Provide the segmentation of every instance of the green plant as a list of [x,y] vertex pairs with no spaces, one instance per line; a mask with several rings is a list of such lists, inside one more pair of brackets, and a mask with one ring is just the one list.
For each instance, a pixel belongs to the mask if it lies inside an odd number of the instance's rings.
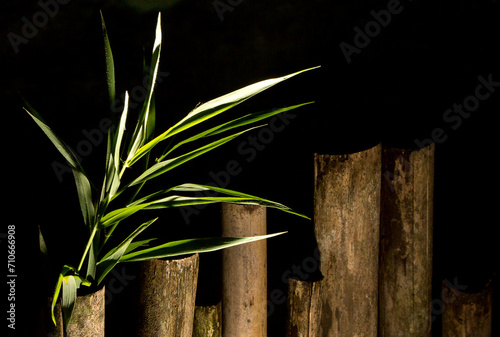
[[[278,83],[309,69],[282,77],[256,83],[210,101],[198,106],[177,123],[159,135],[155,136],[155,112],[154,87],[159,65],[161,46],[161,18],[159,14],[151,61],[148,92],[133,132],[127,145],[125,139],[125,128],[128,116],[128,95],[126,91],[124,108],[117,127],[108,131],[106,162],[104,178],[100,192],[95,189],[72,151],[49,127],[38,113],[27,102],[25,110],[42,130],[65,159],[73,172],[84,223],[89,235],[80,260],[76,265],[65,265],[59,274],[53,297],[52,308],[52,318],[55,324],[54,309],[62,289],[62,308],[66,327],[70,321],[78,290],[82,286],[99,285],[110,271],[120,262],[129,262],[168,257],[198,252],[206,252],[276,236],[283,233],[244,238],[201,238],[176,241],[145,248],[155,239],[135,239],[157,219],[143,223],[130,233],[115,233],[120,223],[140,210],[161,209],[191,205],[226,202],[230,203],[263,205],[304,217],[282,204],[232,190],[190,183],[186,183],[139,197],[140,191],[146,182],[226,143],[255,127],[221,136],[225,132],[261,121],[282,112],[297,108],[311,102],[284,108],[252,113],[209,128],[165,148],[161,155],[152,161],[151,151],[162,142],[230,109],[240,103]],[[115,82],[113,57],[104,21],[101,14],[105,49],[108,88],[111,104],[115,99]],[[182,146],[200,140],[206,140],[215,135],[216,139],[190,151],[176,155],[171,155]],[[124,175],[129,167],[137,165],[139,161],[143,162],[143,169],[137,177],[125,180]],[[209,190],[219,193],[218,197],[199,197],[184,194]],[[113,235],[125,238],[118,245],[109,247],[108,239]],[[131,196],[129,200],[121,200],[126,190]]]

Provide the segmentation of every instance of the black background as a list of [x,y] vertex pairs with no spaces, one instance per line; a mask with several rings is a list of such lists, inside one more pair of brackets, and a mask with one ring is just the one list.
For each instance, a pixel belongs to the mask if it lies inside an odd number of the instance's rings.
[[[97,129],[100,121],[109,114],[99,10],[103,10],[114,54],[118,95],[142,83],[142,57],[151,50],[158,11],[162,12],[163,43],[160,71],[169,74],[157,87],[157,124],[160,131],[180,119],[197,104],[254,82],[318,65],[322,67],[289,80],[238,107],[235,114],[314,101],[300,112],[251,162],[237,150],[247,135],[158,181],[154,187],[188,181],[202,183],[213,181],[209,173],[222,172],[230,159],[240,163],[241,173],[232,177],[227,187],[281,202],[312,217],[313,153],[348,153],[368,148],[382,142],[391,146],[413,147],[416,139],[428,139],[438,127],[446,132],[436,145],[434,275],[436,290],[441,279],[458,280],[470,290],[480,287],[498,268],[495,212],[498,186],[496,154],[500,87],[454,130],[443,118],[445,111],[474,93],[481,76],[500,83],[499,59],[500,5],[497,1],[401,1],[402,10],[360,51],[351,55],[349,64],[339,46],[342,41],[354,46],[355,26],[362,30],[373,18],[369,11],[387,9],[388,1],[233,1],[232,9],[219,16],[212,1],[97,1],[73,0],[59,7],[58,12],[16,51],[7,34],[22,35],[23,17],[30,21],[42,9],[37,1],[3,1],[0,10],[1,40],[2,163],[3,169],[2,234],[8,225],[16,224],[17,308],[17,327],[30,335],[34,330],[36,295],[45,294],[37,251],[37,225],[43,228],[54,265],[76,259],[83,248],[83,227],[71,174],[66,173],[61,183],[50,165],[63,159],[25,112],[18,91],[40,112],[52,129],[73,148],[86,137],[81,131]],[[270,209],[268,232],[287,230],[289,234],[269,241],[269,290],[287,291],[281,279],[282,274],[314,253],[312,222]],[[164,241],[189,236],[218,235],[219,207],[210,205],[186,224],[178,210],[162,212],[150,235],[160,235]],[[131,284],[108,305],[115,314],[106,324],[110,336],[127,336],[134,313],[130,302]],[[219,297],[218,253],[201,256],[199,303],[213,303]],[[100,185],[105,149],[104,140],[81,162],[93,180]],[[280,304],[269,318],[269,336],[282,336],[287,305]],[[6,287],[1,303],[7,303]],[[439,289],[432,296],[439,300]],[[132,274],[135,266],[127,267]]]

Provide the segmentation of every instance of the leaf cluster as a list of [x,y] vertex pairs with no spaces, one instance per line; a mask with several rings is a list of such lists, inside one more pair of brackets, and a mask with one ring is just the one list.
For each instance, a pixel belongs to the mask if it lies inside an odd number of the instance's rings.
[[[65,159],[73,173],[83,220],[88,232],[87,242],[78,265],[64,265],[59,274],[53,297],[52,318],[55,324],[53,311],[62,289],[62,305],[65,327],[70,321],[78,290],[82,286],[99,285],[118,263],[148,260],[200,252],[208,252],[275,236],[283,233],[243,238],[196,238],[149,246],[156,238],[137,240],[138,236],[155,222],[156,218],[142,223],[131,232],[118,234],[124,239],[117,245],[109,246],[108,241],[123,221],[141,210],[160,209],[225,202],[239,204],[262,205],[304,217],[282,204],[244,193],[218,187],[187,183],[164,189],[139,198],[142,187],[148,182],[218,147],[255,128],[254,124],[278,114],[313,102],[277,109],[252,113],[204,130],[174,143],[173,136],[178,135],[228,110],[261,92],[308,69],[281,77],[258,82],[212,100],[198,106],[173,126],[155,136],[155,125],[156,115],[154,91],[159,65],[162,42],[161,17],[159,13],[150,65],[144,68],[148,74],[149,83],[146,97],[132,133],[129,137],[125,137],[129,110],[129,94],[125,92],[124,108],[116,128],[110,128],[107,138],[106,160],[104,176],[100,191],[95,189],[71,148],[64,143],[45,122],[37,111],[27,103],[25,109]],[[114,59],[104,20],[101,13],[109,97],[111,105],[116,98]],[[165,147],[161,155],[153,160],[150,153],[167,139],[171,140],[170,145]],[[140,166],[136,176],[125,180],[125,172],[133,166]],[[213,191],[217,197],[198,197],[202,191]],[[119,200],[125,191],[131,191],[132,197],[127,201]],[[198,144],[191,150],[179,153],[182,146]]]

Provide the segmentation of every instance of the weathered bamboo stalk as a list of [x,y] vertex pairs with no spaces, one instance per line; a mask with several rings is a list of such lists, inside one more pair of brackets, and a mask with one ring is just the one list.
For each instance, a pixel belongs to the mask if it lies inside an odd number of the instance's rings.
[[105,333],[105,288],[103,287],[99,290],[90,294],[82,296],[78,296],[75,305],[70,324],[67,326],[67,333],[68,337],[104,337]]
[[61,337],[65,336],[72,337],[88,337],[92,336],[103,337],[105,332],[105,292],[104,288],[90,294],[77,296],[72,316],[71,321],[66,330],[66,334],[64,333],[63,318],[61,307],[61,299],[60,297],[54,309],[54,313],[56,325],[52,322],[51,311],[52,298],[48,298],[46,304],[42,309],[37,325],[36,336],[42,337]]
[[[229,248],[223,251],[223,274],[222,311],[223,315],[222,328],[224,336],[239,337],[258,337],[267,336],[267,250],[266,241],[264,240]],[[266,234],[266,208],[262,206],[248,205],[222,204],[222,236],[227,237],[241,237],[261,235]]]
[[199,264],[199,258],[198,253],[188,257],[172,260],[163,260],[159,259],[141,262],[140,281],[138,336],[143,337],[159,336],[164,337],[191,337],[193,332],[193,323]]
[[60,297],[54,311],[57,326],[53,324],[51,316],[51,305],[52,299],[50,298],[42,313],[37,335],[41,337],[61,337],[65,336],[70,337],[104,337],[105,333],[105,289],[104,287],[99,290],[90,294],[77,296],[70,324],[66,327],[66,334],[64,333],[63,318],[61,310],[61,301]]
[[210,306],[196,306],[194,320],[193,337],[222,337],[222,314],[221,301],[218,304]]
[[434,144],[418,150],[408,150],[383,147],[382,156],[381,216],[379,284],[379,337],[397,337],[401,336],[416,337],[431,336],[431,312],[433,229],[434,153]]
[[288,318],[286,330],[286,337],[315,337],[320,336],[319,326],[321,314],[321,306],[322,302],[321,297],[321,280],[312,282],[304,281],[293,279],[289,279],[287,304],[288,310]]
[[482,289],[484,290],[475,293],[463,292],[453,288],[446,282],[442,282],[443,293],[447,294],[442,319],[442,337],[492,337],[492,313],[493,291],[492,280]]
[[367,150],[347,155],[327,155],[315,154],[315,174],[314,209],[315,233],[320,255],[320,269],[324,277],[322,284],[322,310],[319,336],[343,336],[373,337],[377,336],[378,255],[379,251],[381,151],[381,146],[379,145]]

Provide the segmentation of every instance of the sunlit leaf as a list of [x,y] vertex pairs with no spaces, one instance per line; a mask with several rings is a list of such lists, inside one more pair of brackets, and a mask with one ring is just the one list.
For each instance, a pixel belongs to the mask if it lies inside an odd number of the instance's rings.
[[161,175],[178,166],[207,152],[208,152],[226,143],[251,129],[250,129],[228,136],[213,142],[183,155],[157,163],[152,166],[137,178],[128,185],[133,186]]
[[275,109],[249,114],[233,120],[214,127],[200,133],[178,143],[171,148],[162,155],[158,160],[159,161],[163,160],[167,155],[182,145],[192,142],[201,138],[206,137],[213,136],[230,130],[236,128],[248,125],[268,118],[283,112],[289,111],[303,106],[314,102],[309,102],[301,104],[279,109]]
[[77,295],[77,285],[75,279],[72,275],[68,275],[63,277],[62,288],[62,309],[64,324],[67,327],[71,319],[75,304]]
[[[257,205],[278,209],[282,211],[308,219],[310,218],[294,211],[291,208],[279,203],[252,195],[236,191],[214,186],[186,183],[166,190],[156,192],[138,200],[129,206],[135,206],[146,205],[143,209],[151,209],[179,207],[194,205],[218,203],[226,202],[238,204]],[[203,192],[205,191],[212,191],[221,194],[221,196],[213,196],[209,197],[197,196],[192,197],[188,196],[180,196],[176,195],[158,199],[154,201],[154,199],[172,192]]]
[[125,93],[125,101],[123,110],[116,135],[116,140],[114,146],[114,160],[115,170],[119,172],[120,157],[120,153],[122,141],[125,130],[127,118],[129,102],[129,96],[127,90]]
[[127,161],[126,165],[130,166],[147,153],[160,142],[172,136],[192,127],[209,119],[241,103],[259,93],[281,82],[306,71],[317,68],[317,67],[307,69],[281,77],[258,82],[212,100],[200,105],[190,112],[187,116],[163,133],[140,148],[134,156]]
[[56,321],[54,311],[56,305],[59,298],[59,295],[62,287],[63,279],[66,275],[72,268],[66,265],[62,267],[62,269],[58,277],[58,278],[52,299],[51,308],[51,315],[54,325],[57,325]]
[[139,241],[135,241],[131,242],[127,249],[126,248],[125,254],[127,254],[141,247],[149,246],[149,243],[155,240],[157,240],[157,238],[152,238],[148,239]]
[[135,130],[133,134],[126,161],[128,163],[136,154],[138,149],[143,146],[151,134],[153,129],[153,125],[149,119],[151,110],[154,109],[153,104],[154,104],[153,95],[159,66],[161,47],[162,34],[161,31],[161,14],[158,15],[154,44],[151,63],[150,74],[148,78],[148,82],[146,98],[137,123]]
[[141,225],[133,232],[120,244],[114,248],[109,251],[101,260],[97,265],[97,276],[98,274],[97,284],[100,284],[106,276],[116,265],[119,261],[122,256],[128,251],[129,246],[136,237],[155,221],[158,219],[153,219]]
[[202,238],[182,240],[170,242],[165,244],[127,254],[121,258],[120,262],[126,262],[141,261],[153,259],[172,257],[182,255],[215,251],[230,247],[261,240],[269,238],[286,233],[285,231],[280,233],[242,238],[226,238],[222,237],[210,238]]
[[[225,202],[246,205],[262,205],[305,217],[282,204],[244,193],[214,186],[191,184],[184,184],[152,193],[144,197],[139,196],[142,187],[146,182],[222,145],[253,128],[222,137],[222,133],[262,121],[283,112],[295,109],[309,103],[249,114],[211,127],[176,143],[170,148],[166,148],[155,164],[149,162],[152,157],[151,150],[159,143],[212,118],[241,103],[259,93],[287,79],[314,68],[307,69],[281,77],[258,82],[199,105],[178,122],[155,138],[156,111],[154,90],[159,70],[162,34],[161,29],[161,16],[159,13],[157,22],[150,66],[143,83],[146,88],[146,95],[131,136],[126,137],[126,127],[129,117],[129,94],[125,92],[124,108],[119,121],[108,131],[104,177],[100,195],[94,196],[97,192],[80,164],[78,155],[56,135],[35,110],[27,102],[25,110],[45,134],[68,163],[74,175],[81,212],[90,234],[77,269],[66,264],[58,276],[51,307],[52,319],[55,323],[54,307],[61,296],[65,327],[70,322],[78,290],[81,285],[88,286],[101,283],[117,263],[168,257],[195,253],[208,252],[272,237],[284,233],[279,233],[246,238],[204,238],[180,240],[150,247],[149,243],[156,239],[148,238],[135,241],[139,234],[152,224],[154,220],[143,223],[131,232],[112,234],[116,228],[131,228],[118,225],[124,220],[142,210],[150,210]],[[101,12],[106,66],[106,78],[111,107],[115,108],[116,90],[115,66],[107,29]],[[198,145],[194,150],[170,158],[170,153],[185,144],[213,136],[222,138]],[[130,170],[136,178],[126,185],[121,187],[124,171],[142,158],[142,166]],[[118,245],[109,246],[108,239],[113,236],[124,238]],[[40,252],[45,256],[47,252],[43,237],[39,231]],[[118,198],[125,195],[129,201]],[[68,229],[67,233],[74,232]]]

